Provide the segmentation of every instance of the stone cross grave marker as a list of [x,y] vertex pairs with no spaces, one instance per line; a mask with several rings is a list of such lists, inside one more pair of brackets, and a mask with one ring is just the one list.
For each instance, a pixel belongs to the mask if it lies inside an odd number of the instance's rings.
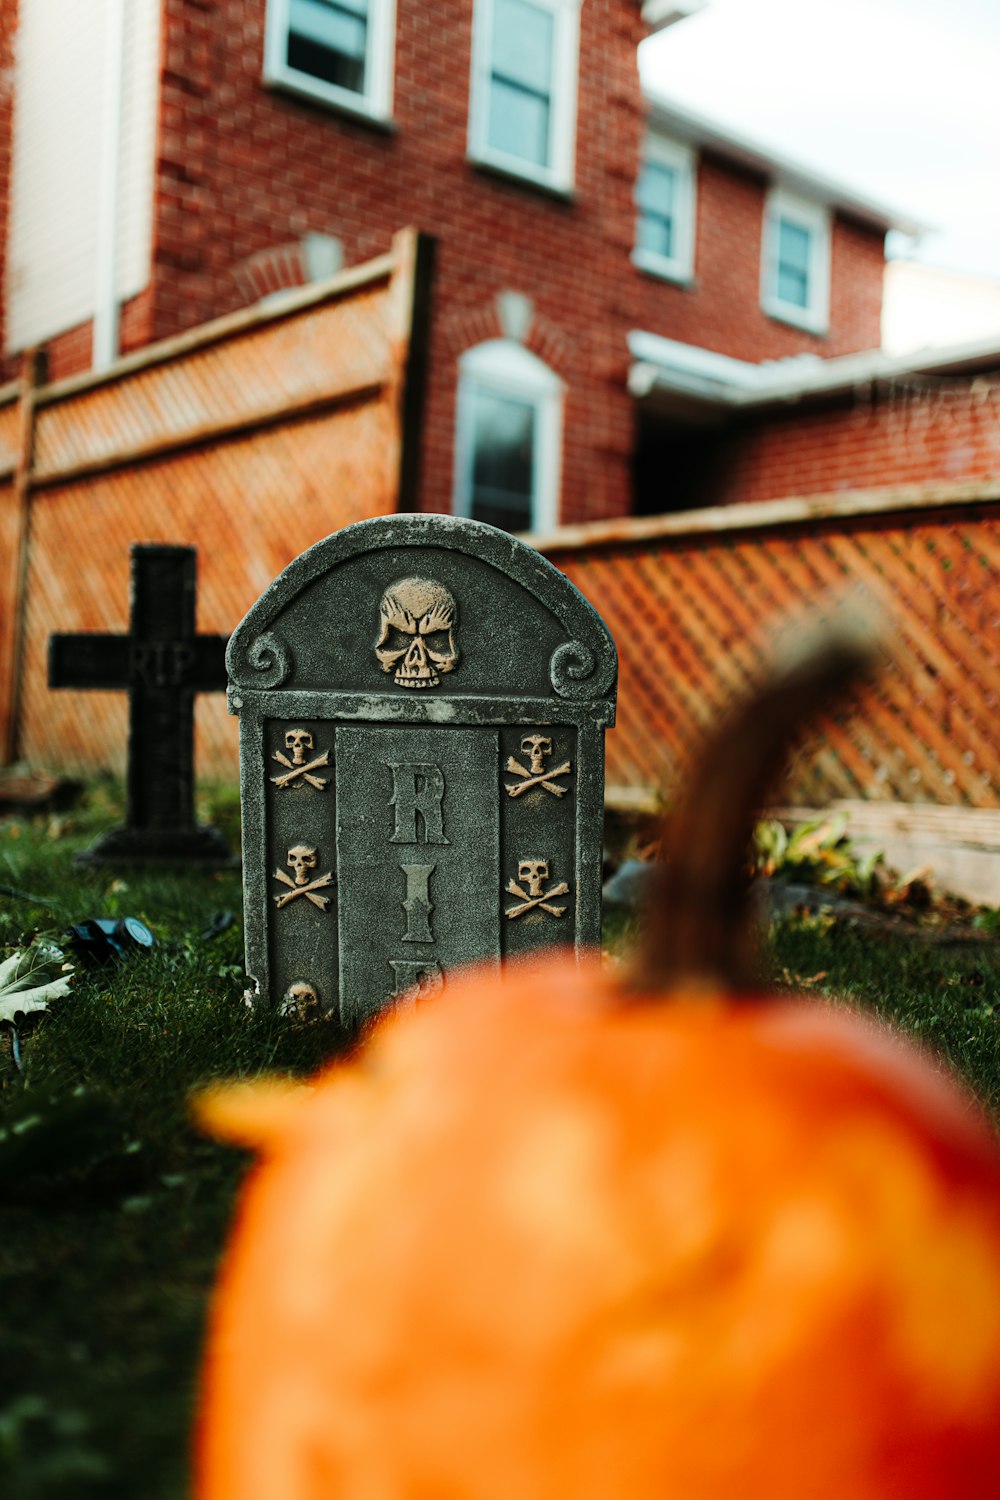
[[219,832],[194,823],[193,772],[194,694],[226,689],[225,635],[196,635],[195,618],[196,550],[191,547],[136,543],[132,548],[129,634],[57,634],[49,637],[48,687],[128,691],[129,723],[125,824],[102,835],[80,858],[81,862],[113,865],[163,860],[216,864],[232,862],[232,855]]
[[450,516],[401,515],[360,522],[316,544],[292,563],[253,606],[230,640],[230,710],[240,716],[247,968],[266,1001],[317,1005],[351,1031],[397,997],[432,994],[458,964],[481,959],[498,963],[557,943],[579,950],[600,944],[604,731],[614,721],[617,657],[608,629],[574,586],[538,552],[491,526]]

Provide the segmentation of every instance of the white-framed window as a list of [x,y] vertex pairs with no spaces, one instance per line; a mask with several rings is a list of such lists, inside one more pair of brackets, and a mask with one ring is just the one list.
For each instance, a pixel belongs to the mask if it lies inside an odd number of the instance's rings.
[[471,517],[512,532],[549,529],[557,523],[561,457],[563,382],[547,365],[512,339],[495,339],[469,349],[459,360],[453,507],[455,514]]
[[572,187],[574,175],[580,0],[475,0],[468,147],[471,158],[564,192]]
[[265,81],[369,118],[387,121],[391,113],[395,22],[395,0],[267,0],[264,67]]
[[651,134],[644,145],[635,192],[637,215],[633,261],[644,269],[677,281],[690,281],[693,274],[695,231],[695,155],[688,146]]
[[831,226],[829,210],[822,205],[799,198],[775,187],[766,198],[763,231],[761,279],[761,300],[764,310],[772,316],[814,332],[823,332],[828,328],[829,312],[830,253]]

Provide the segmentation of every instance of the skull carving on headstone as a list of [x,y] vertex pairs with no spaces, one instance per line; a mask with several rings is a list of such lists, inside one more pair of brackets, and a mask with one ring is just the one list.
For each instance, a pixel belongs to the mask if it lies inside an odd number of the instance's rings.
[[313,735],[307,730],[300,728],[295,728],[286,732],[284,739],[286,748],[292,752],[292,765],[299,766],[305,764],[305,751],[313,749],[314,744]]
[[547,860],[534,859],[520,860],[518,867],[518,878],[527,883],[529,893],[531,897],[540,897],[543,893],[543,882],[549,878],[549,864]]
[[460,657],[455,637],[457,629],[457,613],[454,598],[443,585],[428,579],[412,577],[397,581],[386,590],[380,605],[380,633],[374,649],[384,672],[394,671],[394,681],[400,687],[414,689],[432,688],[439,685],[441,675],[453,670]]
[[316,987],[308,981],[297,980],[290,985],[285,993],[281,1007],[281,1015],[294,1015],[301,1023],[315,1018],[319,1012],[319,997]]
[[309,871],[315,868],[317,864],[317,853],[315,849],[304,845],[296,845],[288,850],[287,863],[294,871],[296,886],[306,886],[309,882]]

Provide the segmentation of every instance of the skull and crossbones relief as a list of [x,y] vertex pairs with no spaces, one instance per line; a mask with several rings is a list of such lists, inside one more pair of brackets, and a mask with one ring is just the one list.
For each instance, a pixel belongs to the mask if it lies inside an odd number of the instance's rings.
[[299,843],[288,849],[286,863],[294,872],[294,879],[279,868],[275,870],[274,877],[289,889],[284,892],[276,894],[274,899],[279,910],[302,895],[314,906],[325,911],[330,901],[329,897],[317,895],[316,892],[333,884],[332,871],[310,880],[310,872],[317,867],[318,860],[317,849]]
[[277,788],[298,788],[305,782],[317,790],[322,791],[326,789],[329,779],[312,774],[317,768],[329,765],[329,750],[306,761],[306,752],[314,751],[314,738],[311,732],[300,727],[287,730],[284,737],[285,749],[291,751],[291,759],[280,750],[275,750],[273,759],[287,768],[286,773],[269,778]]
[[392,671],[396,685],[408,689],[429,689],[439,685],[441,675],[453,671],[459,660],[459,652],[456,640],[457,612],[454,599],[446,588],[435,581],[417,577],[398,580],[386,590],[380,605],[380,632],[374,650],[384,672]]
[[545,770],[545,760],[552,755],[552,738],[535,733],[522,738],[520,745],[529,762],[527,768],[512,755],[507,758],[506,769],[522,778],[519,782],[505,784],[506,791],[513,800],[532,787],[540,786],[557,797],[562,797],[568,791],[568,787],[558,783],[555,779],[571,773],[572,768],[570,760],[565,760],[558,766]]
[[567,894],[570,888],[567,883],[561,882],[544,891],[544,884],[550,877],[549,861],[535,858],[525,858],[518,861],[518,878],[526,884],[526,890],[511,877],[506,887],[507,893],[520,898],[520,904],[506,909],[505,914],[507,918],[516,918],[537,907],[554,917],[562,917],[567,907],[550,904],[551,898]]

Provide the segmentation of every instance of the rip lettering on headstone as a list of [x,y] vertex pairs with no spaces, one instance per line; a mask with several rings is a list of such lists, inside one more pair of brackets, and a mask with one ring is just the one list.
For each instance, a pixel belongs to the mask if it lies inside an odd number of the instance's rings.
[[403,942],[433,943],[434,938],[430,925],[430,916],[433,908],[429,898],[429,880],[435,868],[434,864],[426,865],[402,864],[400,868],[406,878],[406,896],[402,903],[408,924],[402,938]]
[[391,1000],[401,1000],[405,998],[414,1001],[438,993],[443,987],[443,978],[439,966],[435,963],[393,960],[390,964],[395,977],[395,984],[386,999]]
[[253,607],[232,637],[228,654],[230,709],[240,717],[247,967],[262,1002],[324,1009],[352,1033],[388,1005],[423,1001],[441,990],[456,967],[471,962],[500,964],[557,943],[581,952],[600,943],[604,731],[614,720],[617,659],[609,633],[596,613],[564,576],[531,548],[494,528],[452,516],[401,515],[362,522],[322,541],[294,561]]
[[[391,804],[395,809],[395,828],[391,839],[392,843],[415,843],[446,844],[450,841],[444,836],[442,806],[445,789],[444,776],[438,765],[388,762],[393,778],[393,793]],[[418,837],[418,818],[422,834]]]

